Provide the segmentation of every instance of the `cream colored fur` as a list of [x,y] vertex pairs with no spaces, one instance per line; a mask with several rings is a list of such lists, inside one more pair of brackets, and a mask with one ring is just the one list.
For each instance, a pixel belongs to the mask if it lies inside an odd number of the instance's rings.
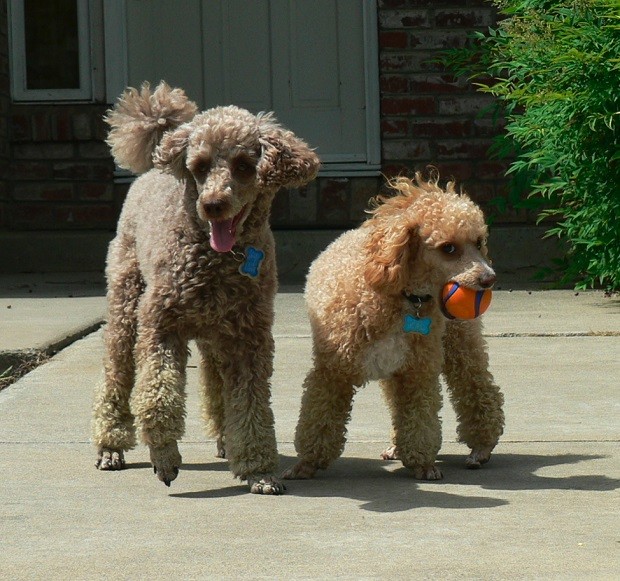
[[[475,289],[490,288],[496,279],[487,257],[487,230],[481,210],[465,195],[457,194],[451,182],[444,191],[435,180],[424,182],[418,174],[414,181],[402,178],[391,183],[396,194],[374,209],[372,217],[358,229],[343,234],[316,259],[309,272],[305,293],[313,336],[314,364],[306,378],[295,442],[300,461],[283,475],[287,478],[309,478],[340,456],[344,447],[353,396],[357,388],[374,379],[379,379],[392,415],[394,446],[383,454],[383,458],[399,458],[417,478],[433,480],[443,477],[435,462],[442,441],[439,413],[442,403],[439,378],[443,371],[458,419],[458,437],[472,449],[466,464],[475,468],[487,461],[504,428],[503,397],[488,369],[488,357],[479,319],[468,321],[448,321],[440,312],[439,299],[443,285],[451,280]],[[429,335],[404,331],[403,322],[406,315],[416,316],[431,319]],[[424,297],[419,309],[404,295]]]
[[[252,493],[280,494],[284,486],[273,476],[278,461],[270,392],[274,343],[272,335],[273,303],[277,285],[274,241],[269,226],[270,206],[279,188],[297,186],[314,179],[320,161],[304,142],[277,124],[272,115],[255,115],[234,106],[216,108],[200,113],[180,89],[172,89],[162,82],[153,92],[147,84],[139,90],[129,88],[106,118],[111,127],[108,141],[119,165],[143,173],[131,187],[121,213],[117,233],[109,248],[106,273],[108,282],[108,321],[105,331],[106,354],[104,383],[96,392],[92,435],[98,450],[97,466],[103,471],[123,468],[125,452],[136,445],[135,425],[148,448],[156,474],[167,485],[176,478],[182,462],[177,443],[184,433],[187,344],[195,338],[201,357],[203,412],[212,436],[217,439],[217,455],[227,457],[233,474],[249,483]],[[265,255],[257,277],[252,278],[239,272],[250,245]]]

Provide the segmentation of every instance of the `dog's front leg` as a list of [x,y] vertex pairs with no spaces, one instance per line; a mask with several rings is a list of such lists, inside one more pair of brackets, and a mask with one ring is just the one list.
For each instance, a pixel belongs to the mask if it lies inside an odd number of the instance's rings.
[[489,460],[491,453],[503,432],[504,425],[503,396],[488,368],[489,364],[486,346],[482,333],[480,320],[473,321],[451,321],[447,325],[443,341],[445,355],[444,372],[451,400],[457,415],[457,431],[459,439],[471,448],[471,452],[466,461],[466,465],[471,468],[477,468]]
[[177,477],[181,463],[181,456],[178,450],[177,440],[181,438],[184,432],[185,408],[185,371],[187,359],[187,345],[177,336],[160,332],[150,328],[142,328],[136,346],[137,374],[132,405],[143,440],[149,447],[151,461],[157,477],[168,486]]
[[104,339],[106,351],[105,364],[105,381],[96,389],[92,423],[93,439],[98,451],[96,467],[102,470],[119,470],[125,466],[124,452],[135,446],[135,434],[134,417],[130,408],[130,398],[135,376],[134,348],[137,323],[137,310],[142,288],[142,280],[133,251],[118,238],[111,244],[108,261],[116,265],[112,272],[108,271],[108,322],[104,330]]
[[92,427],[93,431],[93,440],[97,448],[97,458],[96,467],[101,470],[120,470],[125,466],[124,452],[135,446],[135,436],[134,417],[130,408],[130,398],[134,380],[133,342],[130,333],[125,332],[118,320],[112,315],[104,331],[104,337],[107,355],[105,362],[105,380],[96,390]]
[[393,439],[395,446],[393,451],[396,457],[402,461],[404,466],[412,470],[415,478],[426,480],[438,480],[443,477],[441,471],[435,464],[436,458],[441,445],[441,423],[439,417],[442,401],[440,385],[438,379],[439,369],[433,370],[428,363],[426,367],[419,366],[403,369],[388,379],[380,381],[391,411],[394,435]]
[[247,481],[252,493],[277,495],[284,493],[285,487],[274,476],[278,463],[278,459],[273,412],[270,404],[271,390],[269,381],[272,373],[273,347],[273,337],[255,337],[254,341],[242,344],[237,341],[227,346],[224,339],[220,345],[220,375],[223,381],[224,417],[224,429],[223,433],[230,469],[235,476]]

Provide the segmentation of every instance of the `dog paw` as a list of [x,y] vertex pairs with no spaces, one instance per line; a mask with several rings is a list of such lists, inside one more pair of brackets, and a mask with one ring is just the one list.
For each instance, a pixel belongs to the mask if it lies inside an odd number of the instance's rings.
[[174,441],[161,447],[155,447],[149,446],[151,462],[155,473],[160,481],[169,487],[171,482],[178,476],[182,460],[181,456],[178,450],[177,442]]
[[272,476],[264,475],[266,476],[255,475],[257,476],[250,476],[246,479],[250,488],[250,492],[254,494],[271,495],[279,495],[283,494],[286,488],[279,480]]
[[315,466],[309,462],[301,460],[303,461],[300,461],[292,467],[288,469],[282,474],[282,478],[291,480],[298,479],[309,479],[313,478],[317,470]]
[[397,451],[396,446],[392,446],[382,452],[380,456],[383,460],[396,460],[398,459],[398,455]]
[[472,469],[477,469],[490,460],[491,454],[493,447],[484,447],[482,448],[478,448],[472,449],[471,453],[466,459],[466,467]]
[[95,466],[100,470],[108,471],[117,470],[121,470],[125,465],[124,454],[122,450],[117,450],[106,448],[101,448],[98,453],[98,457]]
[[224,442],[224,438],[225,437],[221,436],[217,438],[216,445],[216,452],[215,457],[220,458],[226,458],[226,452]]
[[430,480],[428,481],[440,480],[444,477],[441,471],[438,467],[434,465],[428,466],[416,466],[411,468],[413,472],[415,478],[419,480]]

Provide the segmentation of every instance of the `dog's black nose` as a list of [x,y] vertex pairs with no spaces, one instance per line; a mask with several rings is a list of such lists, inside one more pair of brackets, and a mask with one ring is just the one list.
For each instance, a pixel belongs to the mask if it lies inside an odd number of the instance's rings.
[[203,202],[203,208],[205,213],[208,218],[215,219],[221,217],[224,212],[226,208],[226,203],[220,200],[213,201]]
[[480,286],[485,289],[491,288],[495,283],[497,279],[495,273],[485,273],[479,277],[478,281]]

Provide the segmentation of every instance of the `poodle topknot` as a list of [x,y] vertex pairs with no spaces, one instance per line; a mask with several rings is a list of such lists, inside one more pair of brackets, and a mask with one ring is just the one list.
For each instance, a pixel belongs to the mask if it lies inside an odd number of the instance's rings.
[[271,331],[277,282],[274,240],[268,222],[273,195],[282,187],[296,187],[313,180],[319,168],[319,158],[303,141],[279,125],[271,114],[254,115],[235,106],[217,107],[200,113],[181,89],[172,89],[163,82],[152,91],[148,85],[126,91],[105,118],[111,129],[107,140],[118,165],[141,174],[131,186],[121,213],[117,233],[109,248],[106,272],[108,284],[108,323],[105,330],[105,383],[97,390],[92,434],[98,450],[97,466],[102,470],[116,470],[124,466],[124,453],[135,445],[134,422],[148,448],[157,477],[167,485],[177,477],[181,463],[177,442],[184,433],[185,403],[185,372],[188,340],[195,339],[201,358],[203,414],[217,443],[217,455],[228,458],[233,475],[248,481],[252,493],[280,494],[284,487],[273,475],[278,461],[273,416],[269,403],[274,342]]
[[136,174],[144,173],[153,167],[153,152],[165,132],[193,119],[198,109],[197,105],[188,99],[182,89],[172,89],[164,82],[160,83],[151,94],[149,82],[145,82],[140,89],[128,88],[119,99],[115,108],[108,113],[104,119],[111,127],[107,141],[117,165]]

